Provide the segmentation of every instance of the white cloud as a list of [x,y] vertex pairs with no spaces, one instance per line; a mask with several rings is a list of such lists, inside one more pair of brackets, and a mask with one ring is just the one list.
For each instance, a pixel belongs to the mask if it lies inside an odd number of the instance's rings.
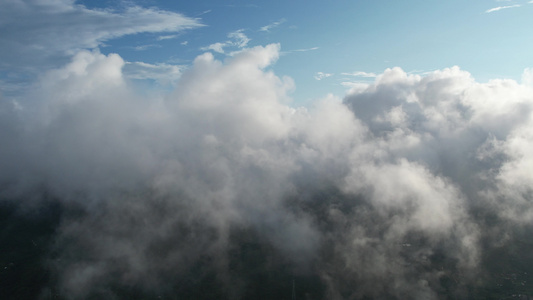
[[[484,189],[474,183],[482,178],[495,188],[501,200],[497,205],[512,220],[532,221],[533,210],[524,208],[521,198],[511,194],[509,186],[513,186],[515,192],[530,179],[519,166],[528,166],[529,137],[525,134],[525,128],[529,128],[533,110],[533,103],[529,100],[533,93],[533,88],[508,80],[494,80],[484,84],[476,83],[469,74],[456,67],[432,73],[424,77],[416,75],[408,75],[399,69],[390,69],[376,78],[376,82],[365,89],[359,89],[345,99],[346,103],[351,106],[354,112],[369,128],[377,136],[385,136],[388,147],[392,147],[397,156],[399,151],[433,169],[438,169],[440,173],[456,182],[466,194],[477,188]],[[498,146],[492,150],[508,158],[503,161],[495,161],[485,160],[483,166],[470,158],[468,153],[475,153],[486,147],[486,142],[495,139],[500,143],[491,143]],[[451,162],[445,166],[433,159]],[[491,196],[482,200],[492,204]],[[402,142],[392,142],[401,136]],[[401,120],[394,116],[401,112]],[[453,150],[449,149],[447,145],[455,145]],[[522,190],[524,196],[530,191]],[[473,167],[467,171],[465,165]],[[485,193],[493,193],[489,188]],[[500,171],[491,174],[493,169]],[[477,189],[474,194],[482,191]],[[438,151],[432,153],[426,151]]]
[[241,29],[236,31],[235,31],[228,34],[228,37],[232,39],[233,39],[233,45],[234,45],[239,48],[243,48],[247,46],[247,45],[250,40],[243,32],[245,30]]
[[159,48],[162,46],[158,44],[146,44],[144,45],[140,45],[132,47],[134,50],[139,51],[145,51],[152,48]]
[[111,39],[126,35],[144,32],[176,32],[201,26],[198,20],[186,17],[181,14],[152,8],[144,8],[137,6],[128,6],[121,10],[101,10],[89,9],[72,1],[65,0],[61,1],[0,1],[0,29],[3,33],[0,37],[1,48],[0,53],[0,60],[3,67],[33,66],[37,64],[46,64],[50,59],[58,56],[62,57],[70,55],[81,49],[94,48]]
[[356,72],[346,73],[340,73],[343,75],[357,77],[374,78],[377,76],[375,73],[360,71],[354,71]]
[[207,14],[213,11],[211,10],[206,10],[196,15],[197,17],[203,15]]
[[519,7],[522,5],[517,4],[516,5],[502,6],[492,8],[485,11],[485,13],[490,13],[504,9],[506,9]]
[[319,49],[319,47],[310,47],[312,48],[308,48],[296,49],[287,51],[288,53],[293,52],[304,52],[311,51]]
[[325,78],[331,77],[333,74],[321,72],[317,72],[314,76],[315,79],[317,80],[321,80]]
[[236,31],[231,32],[227,35],[230,40],[223,42],[218,42],[210,45],[206,47],[202,47],[201,50],[205,51],[210,50],[220,53],[225,53],[224,48],[229,47],[235,47],[241,49],[247,46],[247,45],[250,40],[244,33],[244,28]]
[[310,48],[306,48],[298,49],[283,51],[280,53],[283,55],[292,54],[290,53],[305,52],[317,50],[320,48],[318,47],[312,47]]
[[259,31],[263,31],[268,32],[272,29],[277,27],[286,22],[286,19],[279,19],[281,20],[272,23],[268,25],[264,26],[259,29]]
[[[10,88],[7,94],[15,94],[23,92],[28,82],[20,83],[16,78],[23,78],[27,81],[31,81],[43,71],[66,63],[70,57],[81,49],[90,49],[104,46],[106,41],[123,36],[145,32],[153,33],[165,32],[172,33],[203,26],[197,19],[189,18],[178,13],[151,8],[145,8],[133,5],[127,5],[122,9],[118,10],[106,9],[91,9],[69,0],[45,1],[32,0],[0,1],[0,45],[0,71],[7,70],[10,75],[0,77],[0,85]],[[147,44],[134,47],[134,49],[140,51],[159,46]]]
[[522,76],[521,80],[522,84],[528,86],[533,87],[533,68],[526,68],[523,73]]
[[357,92],[366,90],[370,84],[371,83],[347,81],[342,81],[340,84],[345,87],[349,88],[347,92],[347,94],[351,94]]
[[[533,161],[533,88],[527,85],[530,70],[525,70],[523,84],[510,80],[494,80],[481,84],[457,66],[423,75],[408,74],[399,68],[388,69],[367,84],[352,90],[343,100],[328,95],[309,108],[289,107],[293,80],[276,76],[268,67],[280,57],[279,44],[245,49],[222,62],[208,52],[198,56],[187,71],[173,65],[126,62],[117,54],[104,55],[96,51],[80,51],[64,66],[42,74],[35,90],[14,101],[0,101],[0,183],[2,198],[42,201],[52,198],[67,209],[53,237],[57,259],[50,259],[51,271],[65,297],[79,299],[101,293],[114,298],[116,289],[134,286],[144,292],[173,294],[168,280],[195,276],[201,263],[201,273],[216,274],[213,284],[238,296],[243,282],[248,283],[248,277],[236,275],[240,250],[253,242],[269,251],[253,254],[268,261],[269,270],[278,263],[313,275],[328,299],[348,292],[356,298],[437,298],[443,279],[461,276],[459,281],[450,283],[459,293],[478,281],[490,243],[500,242],[506,228],[533,223],[533,210],[530,204]],[[175,75],[175,90],[163,96],[137,93],[134,79],[156,78]]]
[[226,43],[222,43],[218,42],[213,44],[212,44],[206,47],[201,48],[201,50],[212,50],[219,53],[224,53],[224,49],[222,49],[230,44]]
[[356,72],[347,72],[341,73],[341,75],[359,78],[365,78],[363,79],[359,79],[354,81],[349,78],[345,78],[342,80],[352,80],[350,81],[342,81],[340,85],[350,88],[348,92],[349,94],[358,91],[364,90],[368,87],[370,83],[365,80],[372,79],[378,76],[377,75],[377,74],[370,72],[358,71],[354,71]]
[[161,36],[160,36],[156,39],[160,41],[163,40],[174,39],[178,37],[180,35],[163,35]]

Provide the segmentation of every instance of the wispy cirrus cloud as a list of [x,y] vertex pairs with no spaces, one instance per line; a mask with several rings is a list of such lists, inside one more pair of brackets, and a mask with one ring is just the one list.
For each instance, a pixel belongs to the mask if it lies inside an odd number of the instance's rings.
[[106,41],[123,36],[141,33],[173,33],[188,29],[203,26],[198,19],[187,17],[178,13],[152,8],[146,8],[134,5],[130,5],[120,10],[101,10],[91,9],[69,0],[59,1],[27,1],[23,3],[18,1],[0,1],[0,33],[0,42],[2,46],[0,50],[0,67],[23,67],[54,63],[59,58],[69,57],[81,49],[88,49],[100,46]]
[[205,51],[211,50],[220,53],[224,54],[225,52],[224,48],[229,47],[236,47],[240,49],[245,48],[251,39],[247,37],[245,33],[244,34],[244,29],[240,29],[230,33],[226,36],[231,39],[224,42],[217,42],[205,47],[200,48],[200,50]]
[[[199,19],[187,17],[179,13],[153,8],[147,8],[135,5],[126,4],[119,9],[94,9],[88,8],[71,0],[43,1],[30,0],[26,1],[0,1],[0,69],[0,86],[9,88],[3,91],[4,95],[23,91],[26,87],[27,83],[44,70],[55,68],[65,63],[75,54],[84,49],[92,49],[104,46],[107,41],[128,35],[143,33],[166,33],[170,35],[162,36],[158,40],[171,38],[174,33],[203,26]],[[138,51],[160,46],[144,44],[132,48]],[[24,78],[25,82],[21,82],[18,78]]]
[[505,9],[514,8],[520,7],[522,5],[518,4],[514,4],[516,5],[500,6],[496,7],[486,10],[485,13],[490,13],[498,11]]
[[346,72],[341,74],[346,76],[361,77],[369,78],[373,78],[377,76],[377,74],[370,72],[359,71],[355,71],[355,72],[348,73]]
[[342,86],[350,88],[352,92],[366,89],[369,85],[369,80],[372,80],[378,76],[377,74],[372,72],[358,71],[352,72],[344,72],[340,75],[348,76],[352,78],[343,78],[344,81],[340,83]]
[[179,36],[176,34],[174,35],[163,35],[158,37],[157,40],[159,41],[164,40],[173,39]]
[[314,75],[314,78],[317,80],[321,80],[332,76],[334,75],[330,73],[318,72]]
[[291,50],[288,52],[304,52],[311,51],[319,49],[319,47],[313,47],[309,48],[306,48]]
[[229,44],[230,43],[225,43],[218,42],[208,45],[210,46],[202,47],[201,50],[206,51],[211,50],[220,53],[224,53],[224,47],[228,46]]
[[305,52],[317,50],[320,48],[318,47],[313,47],[309,48],[306,48],[296,49],[284,51],[281,52],[282,55],[284,55],[297,52]]
[[280,20],[267,25],[260,28],[259,31],[270,32],[270,30],[277,27],[286,22],[286,19],[282,18],[284,19],[280,19]]
[[157,44],[146,44],[144,45],[140,45],[132,47],[134,50],[139,51],[145,51],[149,49],[156,48],[161,48],[161,45]]
[[207,14],[212,12],[212,10],[206,10],[196,15],[197,17],[203,15]]

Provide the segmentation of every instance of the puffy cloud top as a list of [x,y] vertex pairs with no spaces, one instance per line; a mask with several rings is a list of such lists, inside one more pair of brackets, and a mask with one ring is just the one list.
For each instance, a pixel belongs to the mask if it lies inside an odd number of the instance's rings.
[[[259,256],[268,258],[270,268],[284,269],[294,276],[311,273],[325,289],[320,294],[329,299],[379,297],[436,299],[443,295],[443,281],[459,276],[463,279],[447,292],[459,297],[468,296],[465,286],[472,283],[485,257],[482,241],[490,245],[506,234],[505,228],[492,225],[481,216],[488,213],[507,224],[531,224],[533,213],[531,208],[533,149],[531,132],[533,87],[507,80],[478,83],[466,72],[454,67],[423,76],[409,75],[399,68],[385,70],[373,83],[353,90],[342,100],[329,95],[308,109],[290,107],[288,94],[294,84],[290,78],[280,78],[267,68],[279,58],[279,44],[242,50],[222,63],[208,53],[198,56],[189,70],[184,71],[173,92],[163,96],[139,95],[122,70],[125,61],[116,54],[104,55],[96,51],[79,51],[66,66],[49,72],[40,79],[38,90],[13,103],[2,102],[0,109],[0,180],[2,198],[34,203],[51,194],[67,212],[54,236],[58,259],[49,262],[62,294],[74,299],[95,296],[117,296],[117,287],[137,286],[142,292],[171,291],[177,286],[167,278],[187,278],[200,271],[199,278],[212,274],[228,298],[241,298],[252,284],[247,277],[236,272],[248,253],[234,254],[248,245],[266,245]],[[46,7],[52,14],[88,13],[86,9],[61,0]],[[127,13],[154,14],[159,12],[134,8]],[[104,18],[110,11],[90,12]],[[2,5],[28,5],[12,1]]]

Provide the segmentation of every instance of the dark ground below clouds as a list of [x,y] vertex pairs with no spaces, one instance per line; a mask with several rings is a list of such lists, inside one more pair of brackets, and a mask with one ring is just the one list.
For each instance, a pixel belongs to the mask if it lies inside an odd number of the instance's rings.
[[[12,202],[0,202],[0,299],[68,299],[61,295],[56,279],[46,265],[57,257],[54,251],[54,234],[65,214],[80,214],[80,211],[68,212],[60,205],[51,201],[40,207],[22,210],[22,207]],[[250,230],[245,228],[234,228],[230,238],[233,246],[228,251],[230,264],[229,269],[237,278],[246,278],[245,287],[241,289],[240,299],[291,299],[294,280],[296,299],[323,299],[324,289],[317,275],[293,274],[290,263],[285,261],[275,249]],[[131,286],[112,284],[107,288],[119,299],[227,299],[229,292],[219,281],[211,265],[212,261],[211,257],[202,257],[190,266],[187,276],[173,276],[169,274],[169,281],[173,282],[172,286],[161,292],[147,291]],[[109,291],[101,292],[95,291],[87,299],[104,299]]]
[[[61,295],[54,275],[47,267],[47,263],[54,259],[54,234],[67,211],[57,202],[49,201],[39,207],[25,208],[13,202],[1,201],[0,206],[0,299],[67,299]],[[326,299],[326,287],[316,271],[310,270],[306,273],[295,273],[292,263],[284,259],[276,249],[250,228],[235,228],[231,235],[232,246],[227,253],[229,260],[229,268],[235,278],[245,279],[241,282],[239,299],[291,299],[294,279],[296,299]],[[510,241],[501,247],[485,249],[481,265],[483,270],[477,281],[465,286],[469,299],[530,299],[533,294],[533,227],[518,229]],[[220,282],[213,268],[209,257],[204,257],[193,263],[186,276],[175,274],[167,279],[171,286],[161,293],[142,290],[133,286],[125,286],[118,284],[112,284],[108,287],[118,299],[229,299],[230,292]],[[443,299],[458,299],[453,292],[461,283],[462,275],[452,271],[453,276],[445,276],[441,278],[439,296]],[[432,259],[435,267],[447,268],[445,258],[436,254]],[[96,292],[87,299],[104,299],[106,295]]]

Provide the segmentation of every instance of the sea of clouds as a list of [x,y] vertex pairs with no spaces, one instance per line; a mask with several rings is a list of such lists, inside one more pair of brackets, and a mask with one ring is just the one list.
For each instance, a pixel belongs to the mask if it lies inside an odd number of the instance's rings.
[[[60,294],[70,299],[119,297],[120,289],[134,288],[141,292],[169,296],[180,292],[180,286],[198,286],[208,275],[222,298],[243,299],[252,287],[268,280],[250,275],[249,265],[257,266],[257,273],[283,274],[288,283],[287,294],[289,298],[291,280],[311,275],[322,288],[317,295],[308,294],[310,299],[378,298],[435,299],[450,295],[461,298],[469,296],[468,287],[483,278],[484,253],[512,239],[513,230],[530,226],[533,220],[533,91],[531,71],[526,69],[522,82],[495,79],[481,84],[457,66],[423,75],[409,75],[400,68],[386,69],[373,83],[356,86],[341,99],[329,95],[305,109],[291,106],[292,79],[279,77],[268,68],[280,57],[279,44],[249,48],[221,62],[208,53],[200,55],[181,76],[172,92],[160,94],[141,93],[135,82],[123,75],[124,60],[117,54],[104,55],[97,51],[79,51],[66,66],[45,73],[29,92],[16,99],[0,99],[0,195],[4,202],[15,201],[31,208],[46,199],[54,199],[65,212],[53,236],[53,246],[45,265],[54,274]],[[246,245],[259,245],[252,262],[246,261]],[[454,282],[445,286],[444,278]]]

